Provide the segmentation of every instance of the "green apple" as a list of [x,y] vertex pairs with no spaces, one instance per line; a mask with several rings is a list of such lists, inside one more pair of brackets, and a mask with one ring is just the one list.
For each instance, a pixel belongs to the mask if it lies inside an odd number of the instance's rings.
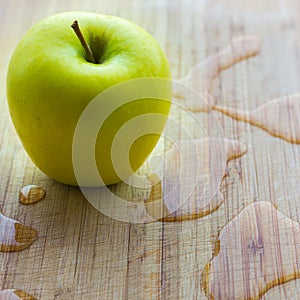
[[[34,26],[24,37],[15,49],[9,65],[7,77],[7,97],[11,116],[18,135],[26,151],[37,167],[50,177],[66,184],[77,185],[72,162],[72,143],[75,127],[82,113],[88,105],[98,94],[119,83],[133,79],[148,77],[171,79],[170,69],[165,55],[158,43],[149,33],[135,24],[122,18],[86,12],[65,12],[46,18]],[[125,104],[111,114],[100,129],[95,146],[95,158],[99,172],[105,184],[111,184],[121,181],[111,161],[111,148],[113,139],[118,130],[132,118],[145,114],[157,113],[167,116],[170,108],[171,90],[168,85],[160,99],[147,98]],[[139,168],[156,145],[160,135],[150,132],[163,132],[164,122],[147,122],[150,133],[138,138],[131,147],[129,159],[133,172]],[[92,180],[85,185],[94,185]]]

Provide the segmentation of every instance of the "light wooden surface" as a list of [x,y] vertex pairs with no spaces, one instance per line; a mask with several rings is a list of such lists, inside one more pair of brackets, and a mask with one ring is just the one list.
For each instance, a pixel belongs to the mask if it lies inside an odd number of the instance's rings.
[[[221,190],[224,194],[224,202],[217,210],[203,218],[180,222],[155,222],[144,224],[129,224],[113,220],[100,213],[85,200],[79,189],[60,184],[48,178],[34,167],[18,140],[9,117],[5,92],[5,77],[10,55],[20,39],[29,28],[42,18],[65,10],[85,10],[117,15],[130,19],[150,31],[165,49],[175,80],[185,76],[192,67],[226,46],[232,37],[248,34],[258,35],[263,40],[260,54],[225,71],[213,82],[212,90],[217,100],[218,105],[250,110],[270,100],[293,93],[300,92],[300,13],[298,0],[285,0],[246,1],[240,0],[166,1],[110,0],[68,1],[0,0],[0,208],[3,214],[19,221],[37,230],[38,238],[27,250],[13,253],[0,252],[0,289],[20,289],[41,299],[207,299],[201,283],[202,272],[213,257],[213,252],[222,227],[227,233],[221,243],[231,241],[237,248],[242,246],[233,242],[243,240],[227,231],[225,226],[249,204],[262,200],[270,202],[285,216],[296,222],[300,222],[299,180],[300,176],[300,146],[274,137],[262,130],[249,124],[236,121],[216,112],[226,138],[237,140],[247,145],[248,151],[244,156],[228,163],[228,175],[222,183]],[[296,279],[269,289],[262,297],[266,299],[298,299],[300,294],[300,281]],[[46,198],[33,205],[25,206],[18,202],[19,189],[26,184],[40,184],[46,191]],[[279,257],[269,261],[268,272],[276,271],[275,265],[296,264],[279,270],[294,270],[296,274],[291,279],[299,275],[296,250],[295,259],[289,259],[291,248],[282,246]],[[268,225],[264,225],[264,233],[274,237],[274,242],[284,240],[282,235],[294,235],[286,240],[297,246],[298,229],[281,230],[277,228],[268,231]],[[243,286],[249,283],[246,277],[232,278],[236,285]],[[239,260],[231,259],[232,265],[226,270],[239,270],[244,264],[238,264]],[[197,118],[203,122],[212,122],[207,113],[198,113]],[[210,291],[228,286],[217,286],[212,273]],[[121,185],[113,188],[117,194],[125,187]],[[225,252],[233,254],[238,253],[228,248]],[[280,226],[294,223],[281,221]],[[276,273],[266,275],[273,279]],[[243,269],[241,274],[245,274],[250,270]]]

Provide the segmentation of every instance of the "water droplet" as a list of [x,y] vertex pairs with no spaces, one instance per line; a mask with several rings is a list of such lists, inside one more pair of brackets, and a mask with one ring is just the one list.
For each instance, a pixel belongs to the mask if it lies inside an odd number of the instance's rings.
[[29,247],[37,238],[37,234],[36,230],[30,227],[24,225],[13,219],[7,217],[0,213],[0,251],[6,252],[10,252],[21,251]]
[[291,143],[300,144],[300,94],[293,94],[286,97],[275,99],[257,107],[257,108],[251,111],[245,111],[237,109],[218,106],[214,106],[213,109],[220,112],[234,119],[245,122],[263,129],[271,135],[282,139]]
[[300,252],[298,248],[300,241],[300,225],[277,210],[269,202],[263,201],[248,205],[244,210],[221,230],[219,237],[215,244],[215,248],[212,260],[206,265],[202,273],[202,285],[206,294],[209,299],[258,299],[268,290],[277,285],[299,277],[300,272],[299,259]]
[[145,206],[148,214],[157,219],[165,221],[181,221],[199,218],[213,212],[221,205],[224,200],[223,196],[219,191],[220,186],[225,175],[226,175],[225,168],[228,161],[243,155],[247,150],[246,146],[235,140],[212,138],[206,138],[193,141],[182,141],[171,151],[165,154],[164,174],[152,174],[147,178],[152,184],[150,195],[147,201],[145,201]]
[[19,199],[20,203],[27,205],[36,203],[44,198],[46,193],[44,189],[36,185],[27,185],[22,188],[19,195]]
[[[216,100],[212,93],[212,84],[214,79],[219,75],[221,71],[229,68],[241,61],[256,55],[260,52],[261,44],[261,40],[256,36],[246,35],[233,38],[227,47],[215,54],[207,58],[201,63],[192,68],[188,75],[183,78],[179,81],[182,85],[178,84],[174,84],[173,89],[174,100],[179,103],[183,104],[188,109],[195,112],[209,111],[209,106],[213,106],[216,104]],[[200,93],[202,97],[204,97],[208,105],[205,105],[203,101],[199,102],[199,97],[191,89],[190,94],[188,89],[184,87],[185,85]]]
[[0,299],[3,300],[36,300],[38,299],[31,295],[30,295],[25,292],[21,290],[13,289],[8,289],[0,291]]

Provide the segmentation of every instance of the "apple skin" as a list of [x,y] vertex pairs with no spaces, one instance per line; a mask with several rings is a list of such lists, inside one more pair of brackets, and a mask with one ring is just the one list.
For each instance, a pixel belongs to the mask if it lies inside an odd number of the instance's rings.
[[[11,117],[18,135],[26,151],[36,166],[50,177],[62,183],[72,185],[78,185],[74,172],[72,162],[72,141],[77,122],[86,106],[99,94],[106,89],[127,80],[144,77],[171,78],[170,69],[166,56],[157,42],[149,33],[130,21],[117,17],[85,12],[65,12],[46,18],[34,26],[23,38],[14,51],[8,68],[7,79],[7,96]],[[159,113],[167,116],[169,112],[171,103],[171,90],[167,88],[163,98],[170,101],[164,101],[160,99],[144,99],[127,104],[112,113],[99,132],[95,147],[95,157],[100,175],[106,185],[116,183],[120,180],[113,167],[110,156],[111,144],[114,136],[120,127],[133,117],[150,113]],[[139,138],[130,150],[130,162],[133,172],[137,170],[154,148],[159,138],[158,134],[149,134]],[[97,57],[101,63],[95,64],[87,62],[82,45],[70,26],[77,19],[83,35]],[[164,128],[164,122],[149,123],[149,131],[162,132]],[[91,182],[86,182],[87,186],[95,184]]]

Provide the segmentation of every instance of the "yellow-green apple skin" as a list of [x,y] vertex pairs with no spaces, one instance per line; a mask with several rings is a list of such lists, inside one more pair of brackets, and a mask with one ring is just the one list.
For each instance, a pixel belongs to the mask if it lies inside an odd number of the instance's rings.
[[[64,184],[77,185],[72,162],[72,141],[77,122],[87,105],[101,92],[119,83],[132,79],[144,77],[171,78],[169,65],[165,55],[158,43],[149,33],[135,24],[122,18],[86,12],[65,12],[47,18],[41,21],[28,31],[16,48],[11,58],[7,75],[7,96],[11,117],[18,135],[26,151],[37,167],[50,177]],[[149,113],[159,113],[167,116],[170,108],[170,102],[158,99],[142,99],[125,105],[113,113],[107,120],[99,132],[95,148],[95,157],[100,174],[105,184],[111,184],[121,181],[113,167],[110,156],[113,137],[121,126],[133,117]],[[157,143],[159,136],[155,134],[148,134],[138,139],[130,150],[130,163],[134,171],[140,167]],[[84,49],[71,27],[74,20],[77,20],[84,37],[99,61],[95,64],[87,61]],[[162,132],[164,128],[163,121],[156,124],[149,124],[149,131]],[[166,88],[165,99],[171,100],[171,91]],[[95,185],[92,181],[85,185]]]

